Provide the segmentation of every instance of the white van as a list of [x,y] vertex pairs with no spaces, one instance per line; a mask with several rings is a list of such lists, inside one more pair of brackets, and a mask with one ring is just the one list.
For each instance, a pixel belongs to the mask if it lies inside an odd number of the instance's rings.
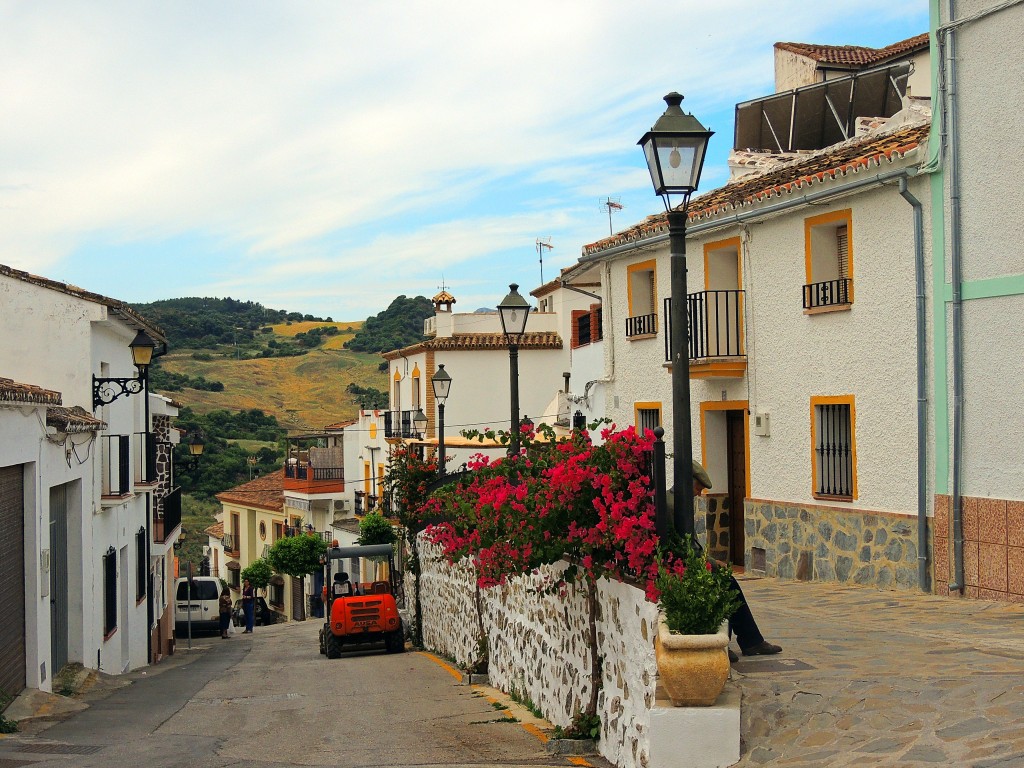
[[208,576],[193,576],[190,590],[187,578],[178,578],[175,583],[175,629],[178,634],[187,633],[190,613],[192,631],[203,630],[219,630],[219,597],[222,583],[219,578]]

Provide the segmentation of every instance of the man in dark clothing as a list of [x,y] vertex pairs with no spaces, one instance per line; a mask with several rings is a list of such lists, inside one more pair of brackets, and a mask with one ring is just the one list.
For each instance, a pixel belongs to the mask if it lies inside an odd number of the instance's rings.
[[[730,577],[731,586],[740,599],[740,606],[729,620],[730,632],[735,635],[741,650],[745,656],[778,654],[783,650],[780,646],[767,642],[761,633],[751,612],[741,588],[735,577]],[[694,497],[700,496],[704,489],[710,489],[712,484],[709,475],[701,464],[694,460],[692,465],[694,485],[693,489]],[[674,488],[668,491],[668,508],[673,509]],[[730,647],[728,656],[732,662],[738,661],[738,657]]]

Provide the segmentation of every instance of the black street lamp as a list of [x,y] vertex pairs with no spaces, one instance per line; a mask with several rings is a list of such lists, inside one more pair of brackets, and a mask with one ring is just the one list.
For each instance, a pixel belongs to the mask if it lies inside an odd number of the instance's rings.
[[[671,340],[673,427],[673,481],[675,486],[673,517],[675,530],[681,535],[694,534],[691,414],[689,371],[689,343],[687,301],[686,251],[685,243],[687,212],[690,196],[697,188],[708,143],[713,133],[702,126],[697,119],[681,110],[682,95],[673,91],[664,97],[667,107],[664,113],[638,143],[643,148],[656,194],[662,196],[668,215],[671,275]],[[670,195],[679,195],[682,201],[673,209]]]
[[187,444],[189,459],[184,465],[187,470],[192,471],[198,467],[199,459],[203,455],[205,448],[205,442],[204,437],[201,431],[197,429],[191,432]]
[[452,380],[451,376],[445,371],[445,365],[439,364],[436,373],[432,376],[431,381],[435,399],[438,404],[438,476],[443,476],[446,471],[445,466],[446,458],[444,436],[444,417],[445,403],[450,391]]
[[518,380],[518,346],[525,331],[530,309],[528,302],[518,293],[518,284],[512,283],[508,294],[498,306],[499,316],[503,331],[509,346],[510,368],[511,414],[510,418],[511,440],[508,456],[518,456],[520,451],[519,391]]
[[419,438],[422,438],[425,433],[428,422],[428,420],[422,409],[417,409],[412,418],[413,427]]
[[120,397],[143,392],[148,380],[148,372],[157,344],[144,330],[139,330],[129,347],[131,351],[134,364],[138,371],[138,376],[134,378],[119,377],[109,378],[92,377],[93,387],[93,405],[94,409],[104,404],[108,404]]

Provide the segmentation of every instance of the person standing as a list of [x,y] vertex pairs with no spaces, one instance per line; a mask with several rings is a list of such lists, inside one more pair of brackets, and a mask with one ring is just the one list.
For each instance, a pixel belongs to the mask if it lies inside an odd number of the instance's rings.
[[243,584],[242,597],[243,609],[245,614],[246,628],[243,633],[253,633],[255,610],[255,593],[249,579],[244,579]]
[[231,617],[232,601],[229,587],[225,584],[222,589],[219,599],[219,615],[221,635],[222,639],[230,639],[228,632]]
[[[732,589],[740,599],[740,605],[729,621],[730,634],[735,636],[744,656],[761,655],[774,655],[782,652],[781,646],[766,641],[761,633],[739,584],[734,576],[730,576],[730,584]],[[703,491],[712,487],[710,478],[705,468],[694,459],[692,463],[693,483],[693,492],[695,497],[700,496]],[[668,508],[672,510],[674,501],[674,485],[667,493]],[[738,662],[738,655],[730,647],[728,651],[730,662]],[[720,567],[719,562],[709,559],[713,567]],[[695,546],[700,547],[699,543],[694,541]]]

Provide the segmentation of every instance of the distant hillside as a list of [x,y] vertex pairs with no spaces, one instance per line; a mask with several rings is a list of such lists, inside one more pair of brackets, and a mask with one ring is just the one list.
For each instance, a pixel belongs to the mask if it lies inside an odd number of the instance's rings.
[[189,297],[132,305],[148,319],[162,327],[175,348],[209,348],[221,344],[242,344],[252,341],[261,328],[272,324],[301,321],[325,321],[311,315],[268,308],[257,302],[236,300],[231,298]]
[[422,295],[411,299],[401,295],[396,298],[387,309],[372,317],[367,318],[360,331],[346,345],[348,349],[355,351],[380,353],[411,345],[423,340],[424,336],[423,332],[424,320],[434,315],[433,303]]

